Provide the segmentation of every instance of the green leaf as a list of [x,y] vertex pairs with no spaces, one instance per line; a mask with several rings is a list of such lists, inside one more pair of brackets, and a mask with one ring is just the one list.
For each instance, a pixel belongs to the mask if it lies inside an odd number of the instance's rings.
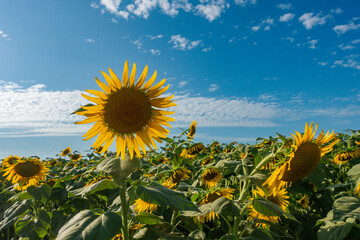
[[252,205],[256,211],[264,215],[269,216],[281,216],[285,213],[281,208],[281,207],[266,199],[262,198],[256,198],[252,200]]
[[276,134],[284,144],[286,144],[288,140],[287,139],[284,135],[278,134],[280,133],[275,132]]
[[269,232],[269,231],[263,228],[257,228],[253,230],[249,236],[244,239],[245,240],[260,240],[258,239],[265,240],[272,240],[274,239],[270,233]]
[[23,238],[28,238],[32,240],[40,240],[44,238],[47,233],[49,228],[51,227],[49,223],[50,222],[50,218],[48,214],[44,211],[39,212],[39,218],[25,218],[16,222],[15,227],[15,231],[17,235]]
[[234,217],[236,216],[240,216],[240,210],[239,206],[235,205],[233,201],[225,197],[220,197],[210,204],[211,208],[210,207],[210,211],[214,211],[216,214],[220,214],[226,216],[230,216]]
[[355,197],[342,197],[336,200],[335,201],[333,207],[333,220],[337,221],[341,221],[346,219],[347,218],[351,218],[360,219],[360,199],[359,199]]
[[360,164],[357,164],[353,166],[347,173],[350,179],[355,182],[360,178]]
[[321,188],[322,183],[323,181],[324,175],[322,169],[323,165],[321,163],[316,166],[316,167],[313,171],[313,172],[309,174],[306,178],[318,188],[318,189]]
[[136,195],[143,200],[148,202],[162,206],[170,206],[182,210],[187,210],[198,211],[197,207],[182,194],[182,193],[171,190],[155,182],[151,182],[148,186],[138,186],[135,191]]
[[34,198],[39,201],[43,203],[46,203],[51,194],[51,188],[49,185],[45,184],[42,185],[38,187],[31,186],[27,188],[27,192]]
[[134,221],[135,220],[143,224],[154,225],[159,223],[163,221],[163,219],[159,217],[159,216],[144,212],[142,212],[138,214],[134,217]]
[[350,218],[345,222],[340,221],[338,222],[333,222],[327,221],[324,226],[321,226],[317,234],[319,240],[341,240],[345,238],[350,232],[353,226],[354,226],[355,220]]
[[109,179],[104,179],[100,181],[85,187],[70,191],[77,196],[84,196],[87,194],[92,194],[97,192],[100,191],[108,189],[109,190],[118,188],[118,185],[113,181]]
[[203,231],[199,230],[194,230],[196,231],[192,231],[189,235],[187,239],[188,240],[204,240],[206,239],[206,235]]
[[223,236],[219,239],[222,240],[238,240],[240,239],[236,236],[231,234],[227,234]]
[[30,201],[28,200],[24,200],[20,202],[16,202],[4,212],[4,218],[0,223],[0,231],[9,227],[10,226],[12,226],[18,219],[20,215],[29,210],[30,206]]
[[106,212],[101,214],[102,210],[98,209],[94,209],[92,210],[86,210],[81,212],[77,214],[72,218],[60,229],[56,240],[108,240],[112,239],[115,235],[119,233],[122,225],[121,217],[117,214],[112,212]]

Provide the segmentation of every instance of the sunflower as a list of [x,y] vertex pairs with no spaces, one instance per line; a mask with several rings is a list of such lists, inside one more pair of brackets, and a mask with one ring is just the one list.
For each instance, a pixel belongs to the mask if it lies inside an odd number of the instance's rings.
[[[225,197],[229,199],[230,201],[233,197],[233,193],[235,190],[236,189],[231,189],[227,188],[227,189],[216,190],[209,192],[211,193],[206,194],[202,201],[201,201],[200,205],[202,205],[213,202],[219,198],[221,197]],[[202,222],[206,222],[214,220],[216,218],[218,218],[218,214],[212,211],[204,216],[201,216],[197,218]]]
[[359,181],[357,188],[356,187],[355,193],[357,193],[360,198],[360,183]]
[[194,137],[196,130],[197,121],[193,120],[190,126],[188,131],[189,131],[187,135],[188,135],[188,140],[190,141],[193,137],[194,139]]
[[19,183],[15,188],[20,191],[25,190],[30,186],[38,186],[39,182],[45,180],[46,175],[48,168],[43,164],[42,164],[38,158],[29,158],[25,159],[20,159],[16,164],[12,165],[6,169],[4,176],[7,176],[5,180],[10,181],[14,184]]
[[20,157],[11,155],[9,156],[2,161],[2,166],[6,168],[7,167],[9,167],[17,163],[20,159]]
[[300,205],[301,204],[303,208],[307,208],[308,207],[310,202],[308,197],[305,195],[299,200]]
[[66,155],[71,154],[72,151],[70,147],[68,147],[62,151],[60,155],[61,156],[68,156]]
[[183,167],[172,171],[171,175],[168,177],[162,185],[168,188],[172,188],[183,179],[187,180],[188,179],[190,178],[191,171]]
[[213,157],[211,156],[212,157],[207,157],[204,159],[203,160],[201,165],[204,166],[212,162],[213,162]]
[[48,164],[51,166],[56,166],[58,162],[58,160],[56,159],[50,159],[52,160],[48,160]]
[[356,150],[351,150],[342,152],[337,154],[334,158],[334,163],[339,164],[343,164],[351,160],[352,159],[356,158],[360,156],[360,149],[354,149]]
[[[261,188],[257,187],[258,188],[253,190],[253,192],[254,198],[250,199],[252,200],[255,198],[264,198],[273,203],[277,205],[284,211],[285,211],[288,206],[289,205],[287,192],[285,188],[283,188],[276,192],[276,194],[264,192]],[[255,210],[255,208],[251,205],[249,208],[249,218],[251,219],[255,219],[266,220],[275,223],[277,223],[280,217],[278,216],[269,216],[259,212]],[[256,226],[266,227],[266,223],[257,223]]]
[[134,210],[135,210],[136,213],[145,212],[151,213],[155,211],[159,205],[151,203],[145,201],[140,198],[136,200],[134,204],[135,206]]
[[173,95],[167,97],[159,98],[169,87],[169,85],[161,89],[166,80],[164,79],[157,84],[152,86],[156,78],[156,71],[150,79],[145,83],[145,79],[148,69],[147,65],[136,83],[135,84],[136,64],[134,63],[129,79],[128,70],[128,63],[126,60],[123,73],[122,82],[109,67],[110,76],[101,71],[107,83],[106,84],[95,78],[96,82],[104,92],[95,90],[85,90],[96,97],[94,97],[82,94],[83,97],[97,104],[94,105],[83,106],[81,110],[75,112],[88,118],[75,124],[80,124],[95,123],[84,136],[84,141],[99,135],[92,146],[96,149],[103,145],[102,152],[106,152],[116,138],[117,156],[121,155],[124,160],[126,149],[129,150],[130,157],[132,160],[135,150],[135,154],[140,157],[140,147],[145,154],[146,152],[146,146],[152,150],[151,146],[157,149],[154,140],[161,143],[161,139],[167,136],[169,131],[160,125],[164,125],[171,127],[169,123],[175,119],[165,116],[175,113],[158,109],[176,106],[171,100]]
[[187,149],[185,147],[183,150],[180,156],[185,158],[189,158],[191,159],[195,158],[197,154],[201,152],[201,151],[206,152],[206,148],[205,147],[202,143],[197,143],[199,144],[195,144]]
[[70,160],[74,161],[78,161],[82,158],[82,154],[70,154],[72,155],[68,155],[70,156]]
[[201,182],[205,184],[206,188],[210,188],[216,185],[221,179],[222,178],[221,171],[213,167],[211,167],[204,170],[201,178]]
[[[332,150],[333,147],[339,140],[333,132],[325,134],[323,130],[315,140],[314,138],[317,128],[317,123],[314,132],[313,129],[313,123],[310,124],[310,126],[306,123],[305,129],[305,133],[302,135],[296,131],[296,135],[292,134],[293,138],[294,137],[296,144],[291,146],[294,148],[293,152],[289,156],[289,160],[277,168],[271,175],[264,183],[264,185],[268,185],[270,189],[272,189],[274,195],[280,188],[281,188],[289,183],[294,182],[300,180],[310,174],[316,167],[319,162],[321,157]],[[322,145],[329,143],[325,146]],[[331,143],[328,142],[332,141]]]

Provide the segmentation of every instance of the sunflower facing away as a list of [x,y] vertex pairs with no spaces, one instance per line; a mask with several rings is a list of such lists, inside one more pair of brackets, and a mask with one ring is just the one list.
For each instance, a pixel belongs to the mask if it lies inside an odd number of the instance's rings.
[[[317,128],[317,123],[313,132],[313,123],[310,124],[310,127],[306,122],[305,131],[303,135],[296,131],[296,135],[292,134],[295,140],[295,144],[291,146],[294,148],[293,152],[289,155],[289,159],[285,163],[278,167],[264,183],[264,185],[268,185],[270,189],[272,189],[274,195],[280,188],[281,188],[289,183],[294,182],[300,180],[310,174],[316,167],[319,162],[321,157],[332,150],[333,146],[340,140],[336,138],[336,134],[327,132],[325,135],[323,130],[315,140],[314,138]],[[324,146],[327,142],[328,144]]]
[[19,160],[16,164],[12,165],[6,169],[4,176],[7,176],[5,180],[10,181],[14,184],[19,183],[15,188],[20,191],[25,190],[31,185],[38,186],[39,182],[45,180],[46,175],[48,168],[43,164],[42,164],[38,158],[28,158]]
[[17,163],[20,159],[20,157],[11,155],[7,157],[2,161],[2,166],[6,168],[11,166]]
[[162,185],[168,188],[172,188],[183,179],[185,179],[186,180],[190,178],[191,171],[184,167],[172,171],[171,175],[168,177]]
[[216,185],[221,179],[222,178],[221,171],[213,167],[211,167],[204,170],[201,178],[201,182],[205,184],[206,188],[210,188]]
[[202,152],[200,151],[206,152],[206,148],[205,147],[202,143],[197,143],[199,144],[194,144],[194,145],[188,148],[184,148],[181,154],[179,155],[182,157],[192,159],[196,157],[198,153]]
[[60,155],[61,156],[68,156],[66,155],[71,154],[72,151],[70,147],[69,147],[65,149],[64,149]]
[[70,156],[70,160],[74,161],[78,161],[82,158],[82,154],[76,153],[78,154],[72,154],[68,156]]
[[125,63],[122,79],[121,81],[109,67],[110,76],[102,71],[106,84],[95,78],[97,83],[103,91],[91,90],[85,90],[86,92],[95,96],[95,97],[82,94],[83,97],[95,103],[97,105],[84,106],[81,108],[85,111],[77,111],[76,114],[88,117],[84,120],[76,123],[77,124],[95,123],[84,136],[84,141],[99,135],[92,146],[96,149],[103,145],[102,152],[105,152],[115,140],[116,144],[117,156],[121,155],[124,160],[127,148],[132,160],[134,153],[141,158],[140,148],[146,154],[146,146],[150,149],[157,148],[154,140],[161,143],[161,139],[167,136],[169,131],[160,125],[164,125],[171,127],[169,123],[175,119],[165,116],[175,112],[164,111],[159,109],[175,106],[177,105],[171,101],[173,95],[161,98],[159,96],[165,92],[170,86],[162,87],[166,80],[164,79],[157,84],[153,85],[157,75],[156,71],[146,83],[145,78],[149,67],[146,66],[137,82],[135,82],[136,64],[134,63],[129,79],[129,69],[127,60]]
[[188,135],[188,140],[190,141],[193,137],[194,139],[194,137],[196,130],[197,121],[193,120],[189,128],[189,131],[187,135]]
[[145,212],[151,213],[155,211],[157,209],[158,205],[156,204],[150,203],[139,198],[139,199],[136,200],[134,204],[135,208],[134,209],[136,213]]
[[360,149],[354,149],[356,150],[342,152],[337,154],[334,158],[334,163],[339,164],[343,164],[355,158],[360,157]]
[[[264,198],[273,203],[279,206],[284,212],[288,206],[289,205],[287,192],[285,188],[283,188],[276,192],[276,194],[270,193],[268,194],[260,188],[258,186],[256,190],[255,189],[253,190],[254,198],[260,198],[258,197]],[[257,219],[271,221],[269,222],[277,223],[280,217],[278,216],[269,216],[259,212],[255,210],[255,208],[251,205],[249,209],[249,214],[251,219]],[[257,223],[256,226],[266,227],[268,225],[265,223]]]

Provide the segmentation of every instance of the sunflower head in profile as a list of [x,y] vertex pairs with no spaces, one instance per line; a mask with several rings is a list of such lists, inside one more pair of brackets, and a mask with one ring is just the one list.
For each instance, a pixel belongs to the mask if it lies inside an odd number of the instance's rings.
[[355,158],[356,158],[360,157],[360,149],[355,149],[353,150],[349,150],[338,153],[334,158],[334,163],[341,165]]
[[209,168],[204,169],[203,173],[201,177],[201,181],[204,185],[205,183],[206,188],[210,188],[215,186],[222,178],[221,171],[213,167],[209,167]]
[[200,151],[206,152],[206,150],[205,146],[201,143],[197,143],[188,148],[184,148],[180,156],[186,158],[192,159],[196,157],[198,153],[202,152]]
[[60,156],[67,156],[67,155],[72,153],[72,151],[70,147],[65,148],[61,153]]
[[39,185],[39,181],[45,180],[48,169],[38,158],[29,158],[25,159],[20,159],[16,164],[12,165],[5,170],[4,176],[7,176],[5,180],[10,181],[14,184],[19,184],[15,188],[20,191],[25,190],[30,186],[35,186]]
[[109,67],[110,76],[104,72],[101,72],[105,79],[106,83],[95,78],[97,83],[103,91],[91,90],[86,90],[86,92],[95,96],[81,95],[86,99],[92,101],[96,105],[83,106],[81,110],[75,112],[88,118],[75,124],[80,124],[95,123],[84,136],[84,141],[99,135],[92,146],[96,149],[103,145],[102,152],[105,152],[115,140],[116,144],[117,156],[121,155],[125,160],[125,153],[127,148],[132,160],[134,153],[141,158],[140,148],[146,154],[146,146],[152,150],[152,147],[157,148],[154,141],[161,143],[161,138],[165,138],[170,132],[161,125],[172,127],[167,123],[175,120],[167,116],[175,113],[159,109],[175,106],[177,105],[171,101],[173,95],[166,97],[158,97],[169,89],[169,85],[162,88],[166,80],[164,79],[154,85],[157,73],[155,72],[151,78],[146,82],[145,80],[148,69],[147,65],[136,83],[135,81],[136,69],[136,64],[134,63],[129,79],[129,70],[128,63],[126,60],[121,81]]
[[298,203],[302,205],[303,208],[307,208],[308,207],[310,202],[309,198],[305,195],[299,200],[299,201]]
[[11,156],[6,157],[2,162],[2,166],[5,168],[9,167],[17,163],[21,158],[17,156],[9,155]]
[[145,201],[140,198],[136,200],[134,204],[135,208],[134,209],[136,213],[145,212],[151,213],[155,211],[157,209],[158,205]]
[[201,165],[204,166],[213,162],[213,157],[211,156],[204,158],[202,161]]
[[194,138],[195,132],[196,134],[196,129],[197,121],[193,120],[190,126],[188,131],[189,131],[187,135],[188,137],[188,139],[189,141]]
[[191,171],[184,167],[172,171],[169,177],[167,177],[162,185],[168,188],[172,188],[183,179],[187,180],[188,179],[190,178]]
[[[206,194],[200,203],[200,205],[202,205],[213,202],[219,198],[221,197],[225,197],[229,199],[230,201],[233,197],[233,194],[235,190],[236,189],[225,188],[227,189],[220,189],[214,190]],[[216,213],[212,211],[204,216],[199,216],[198,219],[202,222],[208,222],[214,220],[219,217]]]
[[336,134],[327,132],[325,135],[323,130],[315,140],[314,138],[317,128],[317,123],[314,131],[312,122],[310,126],[306,123],[304,135],[302,135],[296,131],[296,135],[292,134],[295,140],[295,144],[291,146],[293,147],[293,152],[289,155],[289,159],[283,164],[278,167],[264,183],[266,185],[272,190],[274,194],[281,188],[292,182],[298,181],[307,176],[314,170],[319,162],[321,157],[332,150],[334,145],[340,140],[336,138]]
[[70,160],[73,161],[78,161],[82,158],[82,154],[78,153],[69,155],[70,156]]
[[[258,187],[255,189],[253,191],[254,198],[250,199],[252,200],[255,198],[264,198],[273,203],[277,205],[284,211],[286,211],[286,209],[289,205],[287,192],[285,188],[280,189],[279,191],[274,194],[273,193],[269,191],[265,191]],[[280,217],[278,216],[269,216],[263,213],[259,212],[251,205],[249,208],[249,215],[251,219],[255,219],[266,220],[275,223],[277,223]],[[266,227],[268,225],[265,223],[257,223],[256,226]]]

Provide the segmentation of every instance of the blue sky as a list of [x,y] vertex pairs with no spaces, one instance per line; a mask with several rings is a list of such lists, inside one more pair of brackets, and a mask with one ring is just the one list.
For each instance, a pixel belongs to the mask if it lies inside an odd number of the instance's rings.
[[221,0],[210,1],[168,0],[141,0],[131,1],[113,0],[79,1],[49,1],[1,0],[0,8],[0,159],[10,155],[52,157],[68,146],[83,152],[89,148],[94,140],[82,141],[82,136],[90,126],[79,126],[72,124],[81,118],[70,114],[87,101],[80,96],[84,89],[99,89],[94,80],[95,76],[101,79],[100,71],[106,71],[109,66],[120,76],[125,60],[137,64],[138,74],[148,64],[149,74],[156,70],[158,82],[165,77],[170,85],[168,93],[174,94],[177,103],[174,127],[170,135],[179,133],[179,127],[185,128],[194,120],[198,121],[197,141],[210,142],[214,139],[223,142],[237,141],[252,144],[257,137],[275,136],[275,131],[287,135],[296,131],[302,131],[306,122],[319,122],[319,129],[341,131],[348,129],[360,129],[359,119],[360,115],[360,1],[303,1]]

